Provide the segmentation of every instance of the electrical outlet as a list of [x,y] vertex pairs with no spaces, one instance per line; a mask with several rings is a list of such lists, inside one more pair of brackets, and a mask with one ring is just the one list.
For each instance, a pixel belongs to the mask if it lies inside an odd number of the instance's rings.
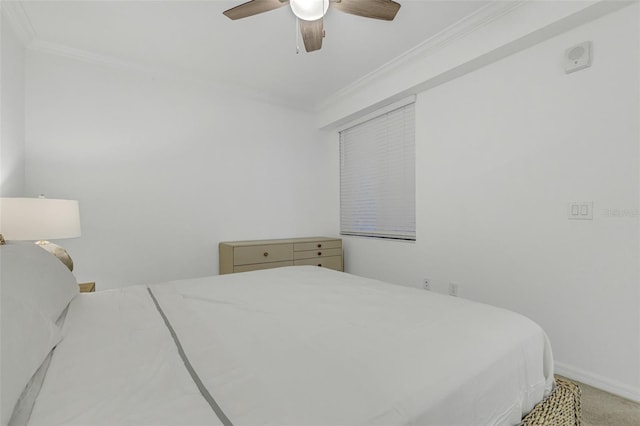
[[432,289],[431,286],[431,282],[429,278],[424,278],[423,281],[423,288],[430,291]]
[[458,296],[459,292],[459,284],[454,282],[450,282],[449,285],[449,295],[456,297]]
[[586,202],[572,202],[568,204],[568,219],[589,220],[593,220],[593,202],[588,201]]

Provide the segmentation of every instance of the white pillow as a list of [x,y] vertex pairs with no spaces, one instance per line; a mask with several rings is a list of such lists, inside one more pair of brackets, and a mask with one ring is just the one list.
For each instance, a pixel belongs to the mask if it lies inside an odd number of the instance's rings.
[[[0,425],[5,426],[9,421],[17,401],[29,381],[51,350],[61,339],[60,331],[54,323],[32,307],[20,300],[3,292],[1,295],[0,310],[1,338],[0,353],[0,368],[2,372],[0,386]],[[3,270],[5,266],[3,262],[2,266]]]
[[74,296],[79,293],[79,289],[76,278],[63,263],[52,254],[32,243],[14,243],[0,246],[0,282],[2,295],[7,294],[31,307],[36,311],[41,312],[43,316],[55,322]]
[[9,420],[17,401],[28,382],[51,350],[60,341],[60,332],[55,322],[79,290],[75,277],[63,263],[50,253],[32,243],[10,243],[5,245],[0,245],[0,288],[1,359],[0,406],[0,425],[5,426]]

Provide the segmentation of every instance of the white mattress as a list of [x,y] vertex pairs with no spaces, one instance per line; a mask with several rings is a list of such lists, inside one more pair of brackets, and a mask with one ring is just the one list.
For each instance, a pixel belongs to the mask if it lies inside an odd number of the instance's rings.
[[[365,424],[502,425],[515,424],[552,388],[553,368],[549,342],[540,327],[521,315],[493,307],[430,292],[382,283],[316,267],[291,267],[167,283],[150,287],[174,330],[195,373],[229,420],[235,425],[350,425]],[[83,294],[72,300],[63,331],[64,337],[55,352],[29,424],[155,424],[222,424],[196,386],[179,355],[171,335],[145,287],[132,287],[120,290]]]

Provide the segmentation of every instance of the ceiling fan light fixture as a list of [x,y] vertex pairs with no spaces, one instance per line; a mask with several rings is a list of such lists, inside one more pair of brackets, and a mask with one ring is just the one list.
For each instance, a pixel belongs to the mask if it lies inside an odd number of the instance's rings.
[[290,0],[290,5],[293,12],[298,18],[307,21],[314,21],[323,17],[327,12],[329,5],[329,0]]

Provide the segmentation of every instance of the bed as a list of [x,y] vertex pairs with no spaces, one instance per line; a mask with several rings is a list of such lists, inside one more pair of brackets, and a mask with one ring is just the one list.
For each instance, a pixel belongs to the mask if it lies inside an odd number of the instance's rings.
[[313,266],[299,266],[177,281],[79,295],[75,277],[53,256],[32,244],[10,244],[0,247],[2,320],[2,425],[204,425],[355,425],[360,424],[515,425],[554,389],[552,349],[543,330],[532,321],[516,313],[467,300],[404,287]]

